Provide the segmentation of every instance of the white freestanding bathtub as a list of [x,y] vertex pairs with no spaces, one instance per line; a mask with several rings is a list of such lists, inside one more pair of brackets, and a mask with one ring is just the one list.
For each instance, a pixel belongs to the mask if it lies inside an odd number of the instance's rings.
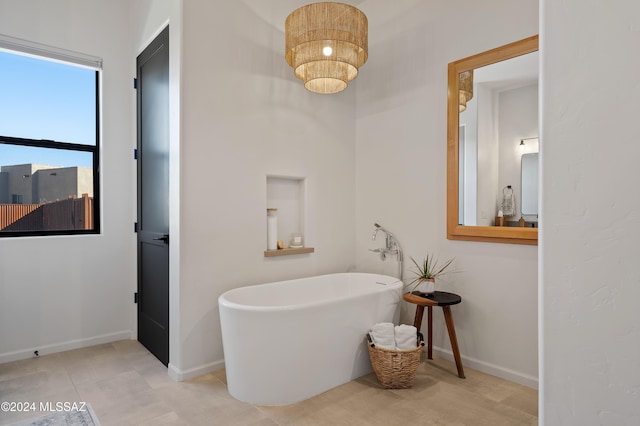
[[383,275],[360,273],[340,273],[238,288],[226,292],[219,297],[219,303],[227,382],[230,394],[238,400],[257,405],[286,405],[304,400],[359,377],[372,371],[365,336],[372,326],[380,322],[397,322],[403,285],[397,278]]

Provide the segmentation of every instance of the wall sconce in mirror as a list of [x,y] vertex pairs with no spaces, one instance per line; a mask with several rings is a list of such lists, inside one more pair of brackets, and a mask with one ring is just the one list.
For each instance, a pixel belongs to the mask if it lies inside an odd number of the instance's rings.
[[[521,154],[538,152],[539,151],[538,144],[539,138],[537,137],[531,137],[533,138],[528,138],[520,139],[520,143],[518,146],[519,151]],[[536,141],[529,143],[525,143],[525,141]]]
[[[521,199],[521,156],[537,151],[537,138],[522,138],[538,132],[538,35],[531,37],[449,63],[448,68],[447,153],[447,239],[458,240],[536,245],[538,241],[538,229],[519,224],[517,219],[520,209],[500,227],[495,221],[499,211],[496,201],[501,195],[501,188],[511,184],[516,198]],[[531,215],[525,223],[537,222],[537,216]],[[535,207],[530,208],[526,205],[525,214],[535,211]],[[519,153],[519,143],[523,146],[525,153]],[[525,169],[530,165],[525,160]],[[526,184],[531,180],[525,179]]]

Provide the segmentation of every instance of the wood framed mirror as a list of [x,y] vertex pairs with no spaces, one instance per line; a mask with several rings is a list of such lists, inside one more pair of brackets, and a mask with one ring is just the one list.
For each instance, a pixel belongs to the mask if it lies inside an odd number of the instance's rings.
[[[534,135],[521,133],[513,143],[519,143],[523,140],[538,138],[537,113],[537,65],[538,35],[531,37],[453,62],[448,65],[447,156],[447,239],[458,240],[536,245],[538,241],[537,214],[535,222],[521,221],[520,200],[513,198],[518,208],[514,208],[511,217],[511,226],[495,226],[503,222],[497,220],[501,190],[508,187],[511,191],[511,185],[503,185],[497,177],[492,177],[492,189],[496,197],[489,195],[482,208],[478,208],[477,203],[471,207],[478,219],[465,220],[464,206],[473,204],[465,198],[465,183],[471,182],[468,187],[477,186],[478,179],[483,179],[488,175],[497,175],[498,171],[491,170],[487,173],[475,165],[475,176],[467,177],[464,172],[470,168],[463,163],[469,154],[463,152],[469,145],[464,143],[466,135],[475,132],[476,151],[475,156],[476,163],[485,157],[484,153],[478,155],[479,133],[478,128],[466,128],[461,122],[461,111],[466,110],[477,91],[486,89],[473,82],[469,87],[464,77],[470,75],[480,75],[480,69],[485,69],[494,64],[502,66],[509,65],[509,59],[530,60],[530,54],[535,52],[534,56],[535,90],[535,124]],[[496,124],[485,125],[493,130],[495,139],[498,132]],[[491,110],[496,110],[496,100],[490,102]],[[513,85],[517,78],[513,78],[511,84]],[[520,160],[518,156],[518,177]],[[483,115],[482,120],[487,120]]]

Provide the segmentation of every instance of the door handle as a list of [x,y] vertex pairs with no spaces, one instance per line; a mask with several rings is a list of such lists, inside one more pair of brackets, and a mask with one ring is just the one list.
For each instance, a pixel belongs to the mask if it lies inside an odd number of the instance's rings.
[[167,234],[165,234],[161,237],[155,238],[152,240],[158,241],[162,241],[166,244],[170,243],[169,242],[169,235]]

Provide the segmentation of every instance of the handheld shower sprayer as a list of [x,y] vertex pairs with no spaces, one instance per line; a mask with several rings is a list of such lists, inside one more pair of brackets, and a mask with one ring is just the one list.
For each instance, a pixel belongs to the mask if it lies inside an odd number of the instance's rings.
[[372,236],[372,240],[375,240],[378,231],[383,231],[388,237],[393,238],[393,234],[377,223],[373,223],[376,228],[373,233]]
[[375,223],[374,224],[375,228],[372,235],[372,240],[375,240],[378,232],[380,230],[381,226],[379,224]]
[[385,248],[374,249],[376,250],[371,249],[369,250],[380,254],[381,260],[386,260],[387,254],[396,254],[399,265],[399,270],[400,280],[404,279],[403,278],[403,253],[398,240],[393,234],[377,223],[374,223],[375,228],[372,234],[372,240],[375,240],[377,235],[378,231],[383,231],[386,235],[385,244]]

